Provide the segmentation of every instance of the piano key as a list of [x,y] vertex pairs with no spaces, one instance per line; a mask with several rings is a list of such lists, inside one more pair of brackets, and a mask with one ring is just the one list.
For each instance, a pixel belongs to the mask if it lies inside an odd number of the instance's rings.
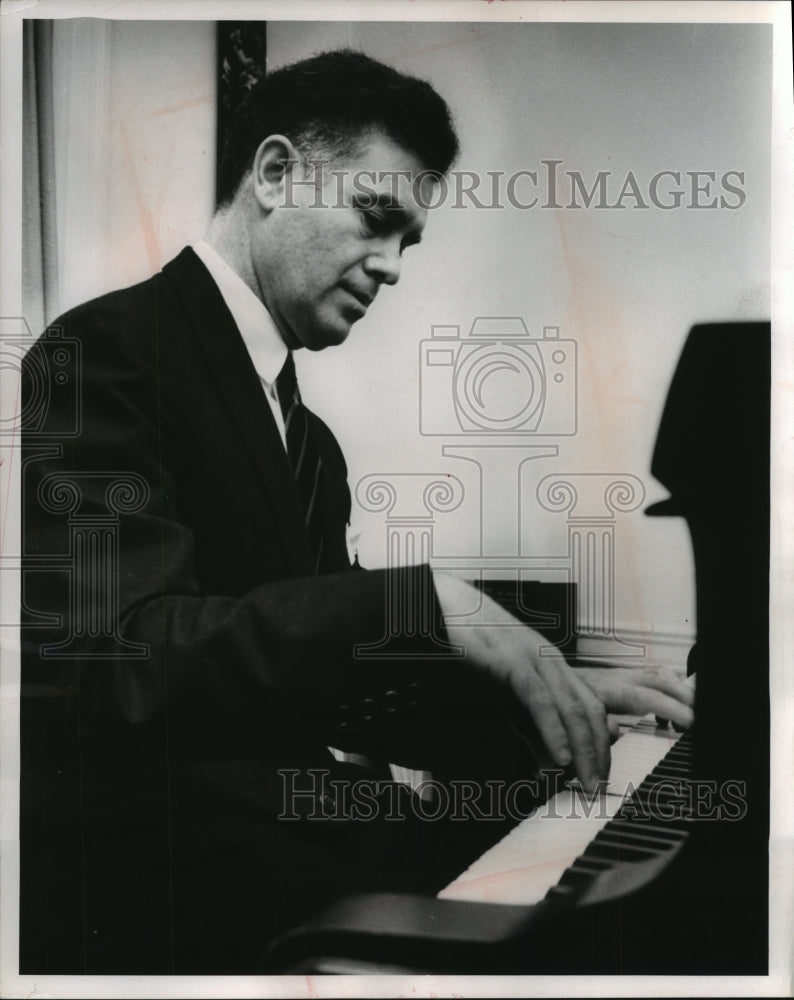
[[671,828],[667,825],[656,824],[646,821],[640,823],[621,819],[617,817],[609,824],[613,830],[633,836],[644,836],[651,837],[657,840],[666,841],[672,844],[677,844],[686,839],[686,833],[675,828]]
[[607,843],[619,846],[626,845],[658,851],[663,851],[669,849],[677,842],[669,839],[661,839],[647,833],[642,829],[636,832],[633,828],[629,831],[617,829],[611,824],[597,835],[595,842]]
[[[508,835],[486,852],[438,894],[439,898],[522,905],[538,904],[578,858],[584,854],[606,825],[618,815],[623,805],[640,787],[652,771],[682,737],[670,728],[660,729],[650,719],[641,721],[613,745],[609,780],[597,799],[589,798],[574,787],[563,790],[515,827]],[[641,850],[627,845],[626,851]],[[610,856],[614,860],[615,846]]]

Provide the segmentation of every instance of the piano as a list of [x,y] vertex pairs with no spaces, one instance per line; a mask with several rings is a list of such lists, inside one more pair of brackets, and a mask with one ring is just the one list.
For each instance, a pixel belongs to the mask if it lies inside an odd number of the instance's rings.
[[574,787],[566,786],[453,879],[435,898],[415,894],[375,893],[347,898],[275,941],[266,958],[266,971],[299,973],[473,973],[762,975],[768,972],[769,725],[768,642],[770,327],[768,323],[707,323],[691,329],[671,384],[650,469],[672,496],[645,511],[650,516],[684,516],[691,535],[696,572],[697,641],[689,655],[689,671],[697,674],[694,730],[684,736],[652,719],[639,720],[613,746],[609,784],[595,802]]

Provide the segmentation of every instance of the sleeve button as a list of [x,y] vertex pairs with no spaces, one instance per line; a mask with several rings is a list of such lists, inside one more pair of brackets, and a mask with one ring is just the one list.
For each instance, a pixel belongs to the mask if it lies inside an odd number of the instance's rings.
[[383,700],[386,712],[392,714],[396,712],[399,707],[400,697],[397,691],[393,690],[390,690],[385,693]]

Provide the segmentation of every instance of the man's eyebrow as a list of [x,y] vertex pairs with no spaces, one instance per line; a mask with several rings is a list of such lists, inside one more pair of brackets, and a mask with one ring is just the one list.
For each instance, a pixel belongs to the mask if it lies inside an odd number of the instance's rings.
[[400,222],[410,222],[410,217],[408,212],[399,200],[395,197],[393,192],[367,190],[367,191],[354,194],[354,201],[364,208],[382,208],[387,210]]

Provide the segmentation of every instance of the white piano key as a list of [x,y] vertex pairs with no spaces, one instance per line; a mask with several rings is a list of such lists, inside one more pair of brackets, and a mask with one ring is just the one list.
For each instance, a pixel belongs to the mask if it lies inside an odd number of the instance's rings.
[[508,835],[486,852],[438,894],[439,898],[507,904],[530,905],[541,901],[566,870],[617,812],[623,802],[639,785],[679,738],[679,734],[642,723],[620,738],[612,747],[612,762],[607,790],[594,800],[575,788],[564,790],[516,826]]

